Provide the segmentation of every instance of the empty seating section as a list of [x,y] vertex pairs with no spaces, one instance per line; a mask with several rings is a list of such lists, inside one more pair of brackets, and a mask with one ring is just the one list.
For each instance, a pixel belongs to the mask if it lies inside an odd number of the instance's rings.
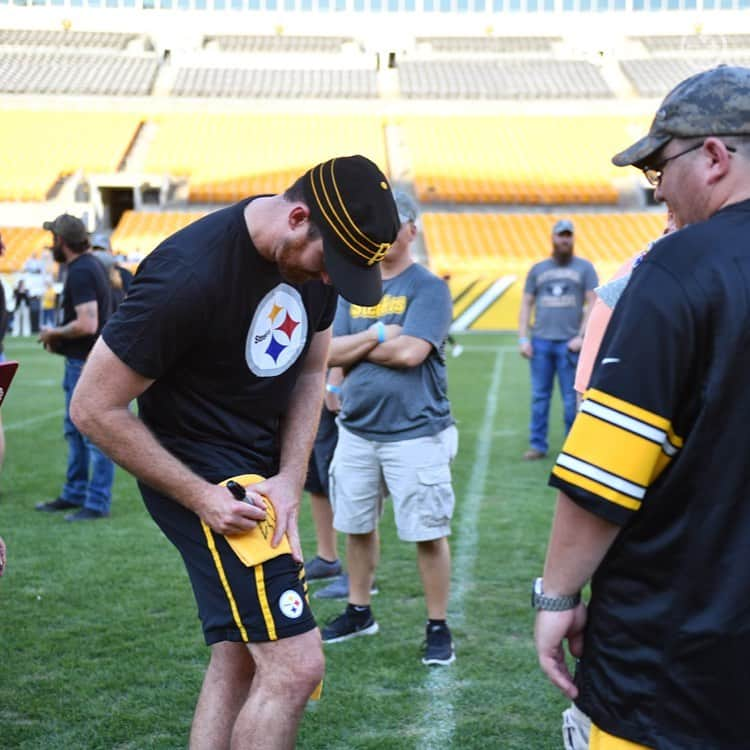
[[253,36],[249,35],[219,35],[206,37],[205,41],[206,46],[229,52],[268,53],[272,52],[303,53],[340,53],[344,44],[353,42],[353,38],[347,37],[264,35]]
[[586,98],[612,97],[612,92],[597,67],[585,61],[569,60],[502,60],[437,59],[433,60],[406,60],[399,65],[400,89],[405,98],[489,99]]
[[471,54],[482,53],[519,54],[530,53],[551,52],[554,44],[562,41],[561,37],[486,37],[416,37],[417,48],[425,47],[435,53],[464,53]]
[[718,51],[732,49],[750,49],[750,34],[695,34],[691,35],[659,35],[636,37],[650,53],[671,52],[682,52],[686,53]]
[[6,246],[6,251],[0,259],[0,273],[9,273],[19,271],[33,253],[37,253],[49,245],[51,241],[51,235],[41,227],[0,227],[0,233]]
[[666,220],[664,212],[547,214],[433,213],[425,212],[421,216],[430,266],[438,274],[450,274],[458,280],[467,277],[497,277],[504,274],[525,275],[531,264],[548,256],[551,250],[551,228],[558,218],[572,218],[576,232],[576,253],[594,263],[602,279],[608,279],[623,261],[645,248],[649,242],[661,236]]
[[295,179],[314,164],[339,154],[361,153],[369,157],[388,173],[382,119],[371,116],[338,116],[262,115],[239,113],[233,114],[158,115],[156,121],[158,128],[146,159],[145,171],[189,177],[191,202],[230,202],[255,193],[278,193],[289,187]]
[[138,36],[134,34],[103,32],[92,32],[68,30],[42,30],[0,29],[0,46],[51,47],[55,48],[68,47],[79,49],[100,49],[125,50],[129,42]]
[[71,53],[52,51],[10,51],[0,49],[0,92],[11,93],[123,95],[149,95],[160,63],[155,56],[135,56],[120,54]]
[[235,67],[190,67],[178,69],[171,93],[178,96],[215,97],[288,98],[374,98],[378,96],[377,74],[375,70],[356,70],[334,69],[327,70],[291,69],[246,69]]
[[649,117],[637,118],[594,116],[570,116],[558,117],[508,115],[489,117],[405,117],[401,122],[407,147],[411,156],[415,189],[420,200],[426,202],[553,204],[578,203],[616,203],[618,193],[613,181],[627,176],[610,163],[610,156],[633,141],[633,133],[647,132]]
[[151,252],[163,239],[204,215],[205,212],[138,212],[130,210],[124,213],[110,238],[111,245],[114,253],[123,255],[131,261],[137,262]]
[[0,118],[0,200],[41,201],[59,178],[81,169],[85,172],[115,172],[124,157],[139,126],[140,117],[134,114],[122,113],[58,111],[5,110]]
[[[654,58],[620,61],[621,68],[640,96],[649,97],[663,97],[678,83],[687,77],[714,66],[717,61],[706,58],[700,58],[676,57],[674,58]],[[736,56],[722,60],[728,64],[744,66],[750,65],[750,51],[744,59]]]

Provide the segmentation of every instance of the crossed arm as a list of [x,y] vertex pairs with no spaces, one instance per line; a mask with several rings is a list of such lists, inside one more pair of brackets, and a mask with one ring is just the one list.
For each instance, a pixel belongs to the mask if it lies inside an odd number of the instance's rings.
[[358,333],[333,337],[329,358],[329,366],[349,369],[361,361],[368,361],[384,366],[399,369],[413,368],[422,363],[429,356],[433,344],[423,339],[401,333],[401,326],[394,324],[384,325],[385,341],[378,343],[377,323],[369,328]]

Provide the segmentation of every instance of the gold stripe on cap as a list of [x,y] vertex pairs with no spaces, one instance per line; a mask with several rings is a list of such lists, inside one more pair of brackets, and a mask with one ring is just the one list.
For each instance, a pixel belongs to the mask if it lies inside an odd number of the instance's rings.
[[367,261],[369,266],[383,259],[392,243],[378,243],[367,236],[359,229],[348,214],[341,198],[333,173],[333,160],[331,160],[331,177],[341,208],[354,230],[374,247],[370,247],[353,235],[352,231],[339,216],[326,188],[323,172],[323,164],[319,165],[320,173],[320,188],[324,195],[329,211],[327,211],[316,187],[315,180],[315,170],[311,174],[311,184],[315,198],[322,213],[331,228],[345,245],[357,255]]

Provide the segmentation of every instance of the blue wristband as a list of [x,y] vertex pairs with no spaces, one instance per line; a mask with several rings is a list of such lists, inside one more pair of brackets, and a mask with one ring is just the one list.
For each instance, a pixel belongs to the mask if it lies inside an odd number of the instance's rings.
[[336,394],[340,394],[342,389],[338,386],[331,384],[326,384],[325,388],[327,392]]
[[519,340],[519,345],[523,346],[530,343],[530,341],[528,337],[520,337]]
[[385,326],[382,321],[378,321],[376,327],[377,337],[378,343],[384,343],[386,339],[386,335]]

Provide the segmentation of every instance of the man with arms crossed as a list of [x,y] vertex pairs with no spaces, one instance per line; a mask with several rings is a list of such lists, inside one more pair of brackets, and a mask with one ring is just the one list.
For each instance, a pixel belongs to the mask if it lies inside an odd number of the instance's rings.
[[[543,576],[535,582],[532,599],[537,610],[536,645],[542,670],[592,721],[589,747],[595,750],[735,750],[746,747],[750,700],[746,687],[746,666],[750,645],[750,575],[747,539],[750,532],[750,469],[743,440],[750,411],[748,325],[750,307],[750,68],[721,66],[684,80],[667,96],[657,112],[648,135],[613,158],[614,164],[639,166],[656,188],[655,199],[668,202],[680,230],[658,241],[636,269],[616,307],[599,352],[593,377],[577,418],[553,470],[550,483],[560,490]],[[563,640],[580,660],[574,681],[564,661]],[[588,608],[580,602],[580,591],[591,578],[592,595]]]
[[382,263],[384,297],[376,307],[364,307],[338,302],[330,364],[348,369],[342,388],[339,439],[330,469],[330,487],[335,529],[347,533],[347,560],[349,571],[349,601],[346,610],[323,629],[323,642],[334,642],[377,632],[378,626],[370,610],[370,597],[379,551],[377,527],[387,493],[392,497],[399,539],[415,543],[427,610],[425,665],[448,665],[455,659],[451,634],[446,621],[450,581],[451,560],[448,539],[454,504],[450,465],[457,451],[457,432],[448,402],[445,360],[445,344],[452,317],[451,297],[445,282],[414,261],[409,248],[416,237],[416,206],[406,194],[397,193],[397,204],[402,225],[397,238]]
[[[320,635],[307,601],[297,523],[298,509],[309,455],[320,412],[336,291],[361,304],[376,304],[382,293],[378,264],[398,232],[399,222],[389,185],[379,169],[363,156],[334,158],[309,170],[284,194],[251,198],[203,218],[164,241],[141,265],[128,294],[97,343],[74,397],[73,419],[118,462],[137,477],[149,512],[183,556],[194,590],[206,641],[212,652],[191,730],[190,750],[292,749],[305,703],[324,674]],[[287,539],[292,553],[278,555],[251,566],[235,551],[236,539],[224,537],[252,531],[258,523],[274,548]],[[217,482],[250,472],[269,478],[248,492],[250,503],[240,501]],[[269,527],[264,495],[274,504],[276,529]],[[128,402],[138,397],[140,420],[127,410]]]

